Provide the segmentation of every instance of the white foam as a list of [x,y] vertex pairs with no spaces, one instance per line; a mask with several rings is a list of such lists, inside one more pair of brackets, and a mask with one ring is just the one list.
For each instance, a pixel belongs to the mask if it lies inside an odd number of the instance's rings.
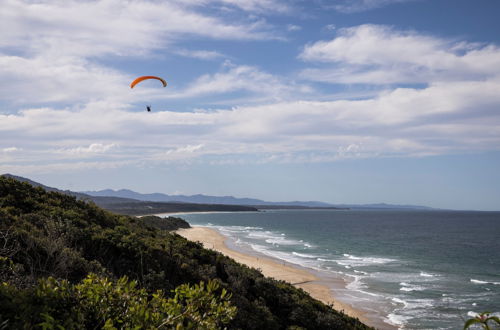
[[400,284],[401,286],[400,291],[410,292],[415,291],[421,291],[425,290],[425,287],[414,284],[407,283],[405,282],[401,282]]
[[215,226],[211,225],[213,226],[206,226],[208,227],[212,227],[218,230],[222,233],[228,236],[233,236],[233,234],[249,233],[249,232],[261,229],[263,228],[258,227],[238,226]]
[[434,277],[438,275],[428,273],[421,271],[420,274],[420,276],[425,277]]
[[361,266],[359,267],[374,265],[380,265],[396,261],[395,259],[375,257],[360,257],[348,254],[344,254],[342,255],[347,258],[345,258],[337,260],[335,260],[339,265],[346,266]]
[[330,259],[319,258],[321,257],[317,258],[318,261],[327,262],[336,262],[336,260]]
[[238,231],[258,230],[262,230],[264,228],[260,227],[244,226],[219,226],[222,228]]
[[312,258],[305,258],[297,255],[293,251],[292,253],[273,250],[274,251],[270,251],[268,247],[263,245],[255,244],[250,244],[251,248],[258,252],[271,257],[283,260],[287,262],[306,267],[321,271],[325,269],[318,268],[316,261],[316,257]]
[[302,246],[309,243],[304,243],[298,240],[288,239],[283,235],[269,231],[250,231],[247,235],[248,238],[256,239],[260,240],[264,240],[266,243],[274,245],[284,245],[291,246],[295,245]]
[[488,282],[484,281],[477,280],[473,279],[470,279],[470,282],[477,284],[488,284]]
[[[361,281],[364,278],[366,278],[366,276],[354,275],[350,274],[344,274],[346,275],[355,279],[352,282],[348,283],[346,287],[347,289],[358,293],[362,295],[361,297],[359,296],[355,297],[358,299],[362,299],[370,301],[374,298],[367,298],[366,296],[381,298],[384,298],[384,296],[379,294],[373,293],[362,289],[367,289],[367,285]],[[345,273],[343,273],[339,271],[338,273],[343,274]]]
[[[276,238],[277,236],[269,231],[252,231],[254,232],[250,232],[247,236],[249,237],[262,239],[265,238]],[[279,238],[281,236],[280,234]]]
[[500,282],[495,282],[483,281],[474,279],[470,279],[470,283],[471,282],[475,284],[485,284],[500,285]]
[[318,259],[318,256],[309,254],[300,253],[296,252],[292,252],[293,255],[298,256],[304,258],[311,258]]
[[479,316],[479,314],[475,312],[471,311],[468,311],[467,315],[471,317],[475,317]]
[[357,291],[361,291],[361,289],[366,287],[361,281],[361,280],[363,277],[362,276],[354,275],[349,275],[355,279],[347,285],[346,288],[350,290]]
[[402,304],[404,307],[405,309],[408,305],[408,302],[404,300],[394,297],[395,298],[390,299],[397,304]]
[[388,323],[398,327],[403,326],[408,322],[406,321],[412,318],[406,316],[400,315],[393,313],[389,313],[386,319],[383,319]]

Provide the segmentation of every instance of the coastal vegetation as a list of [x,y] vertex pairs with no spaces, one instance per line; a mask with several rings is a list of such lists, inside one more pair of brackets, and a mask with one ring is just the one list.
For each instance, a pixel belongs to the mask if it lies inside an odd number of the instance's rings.
[[[474,317],[469,319],[465,322],[464,329],[468,329],[472,326],[476,325],[481,326],[482,329],[487,330],[493,329],[500,328],[500,318],[497,316],[491,315],[491,313],[489,312],[483,312],[478,314]],[[496,323],[496,327],[495,325],[490,326],[490,320],[492,324]]]
[[88,201],[82,201],[70,195],[46,191],[7,177],[0,177],[0,293],[0,329],[37,328],[47,329],[62,328],[143,328],[216,329],[226,327],[230,329],[369,329],[366,325],[312,298],[305,292],[285,282],[264,277],[258,270],[248,268],[217,252],[205,249],[198,243],[189,241],[170,231],[188,225],[179,218],[162,219],[155,217],[138,218],[108,212]]
[[87,199],[93,201],[96,205],[114,213],[126,215],[148,215],[162,213],[189,212],[241,212],[249,211],[258,212],[257,208],[249,206],[215,204],[176,203],[178,202],[159,202],[133,201],[116,201],[112,198],[100,197],[90,197]]

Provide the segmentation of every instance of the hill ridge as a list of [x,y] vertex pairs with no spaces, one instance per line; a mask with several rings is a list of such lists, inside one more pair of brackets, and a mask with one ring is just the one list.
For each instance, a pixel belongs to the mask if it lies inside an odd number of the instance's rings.
[[[246,267],[215,251],[204,249],[201,244],[189,241],[173,233],[155,228],[161,218],[150,218],[147,224],[140,218],[109,213],[92,203],[66,194],[52,192],[1,175],[0,180],[0,238],[2,245],[0,252],[0,301],[2,308],[0,324],[13,328],[31,328],[45,324],[80,329],[113,325],[119,327],[125,314],[108,313],[105,319],[102,313],[130,303],[131,295],[140,295],[142,302],[160,289],[169,298],[176,287],[187,284],[194,290],[183,286],[180,293],[197,290],[194,297],[200,297],[209,302],[219,299],[214,293],[193,285],[212,281],[231,294],[229,303],[236,308],[236,316],[213,322],[225,322],[228,329],[370,329],[357,319],[351,318],[312,298],[306,293],[290,284],[264,277],[259,271]],[[82,296],[75,297],[83,289],[97,299],[84,300],[99,303],[100,308],[80,304]],[[98,296],[102,290],[115,289],[104,298],[111,299],[108,304]],[[135,281],[132,288],[127,281]],[[119,289],[120,285],[129,289]],[[196,328],[205,328],[200,324]]]

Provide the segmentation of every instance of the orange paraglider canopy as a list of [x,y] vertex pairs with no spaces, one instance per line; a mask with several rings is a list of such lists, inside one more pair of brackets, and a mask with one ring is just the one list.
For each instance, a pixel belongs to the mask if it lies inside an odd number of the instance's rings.
[[165,87],[167,86],[167,82],[163,79],[159,77],[155,76],[143,76],[136,78],[130,85],[131,88],[134,88],[135,85],[144,80],[153,79],[155,79],[161,81],[163,85],[163,87]]

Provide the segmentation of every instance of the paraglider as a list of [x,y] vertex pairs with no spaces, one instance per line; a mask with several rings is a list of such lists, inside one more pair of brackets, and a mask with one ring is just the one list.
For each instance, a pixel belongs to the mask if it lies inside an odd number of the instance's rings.
[[[160,81],[163,85],[163,87],[165,87],[167,86],[167,82],[162,78],[155,76],[142,76],[137,78],[130,84],[130,88],[134,88],[137,84],[145,80],[151,79],[155,79]],[[147,112],[151,112],[151,105],[147,105],[146,108]]]
[[159,77],[155,76],[143,76],[136,78],[130,85],[131,88],[133,88],[139,83],[145,80],[151,79],[155,79],[161,81],[163,85],[163,87],[165,87],[167,86],[167,82],[163,79]]

